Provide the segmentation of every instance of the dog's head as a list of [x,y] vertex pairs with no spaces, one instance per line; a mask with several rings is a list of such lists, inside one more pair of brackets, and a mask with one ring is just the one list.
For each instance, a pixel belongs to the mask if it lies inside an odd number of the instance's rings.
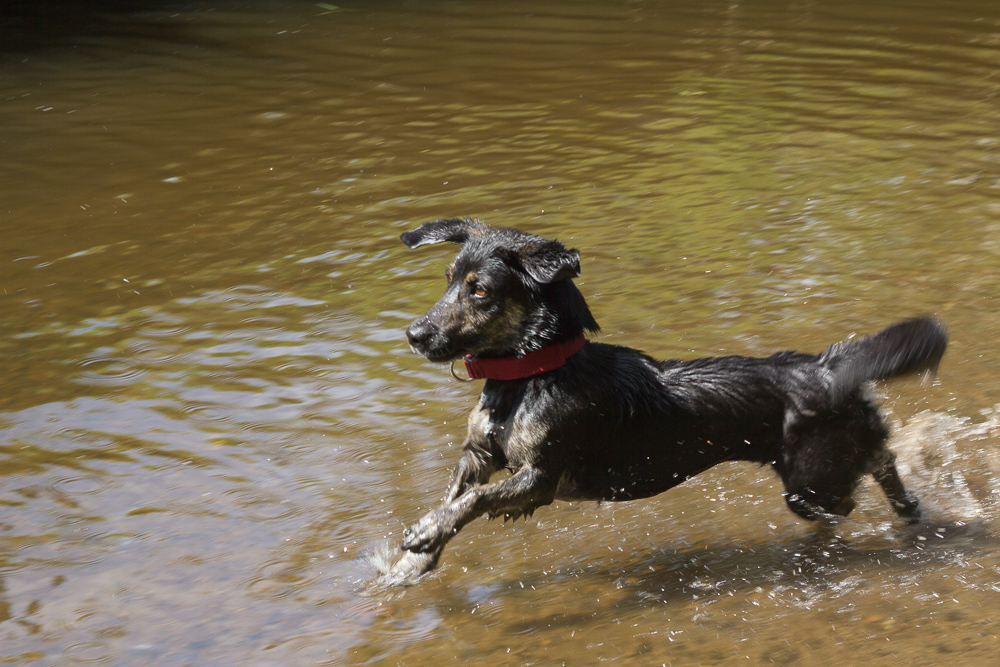
[[440,301],[409,327],[406,333],[412,348],[432,361],[451,361],[466,355],[481,357],[519,356],[554,343],[570,339],[586,330],[595,331],[599,329],[582,296],[570,279],[580,275],[579,253],[557,241],[511,229],[491,227],[471,218],[453,218],[432,221],[402,235],[401,240],[411,248],[446,242],[458,243],[462,248],[446,272],[447,287]]

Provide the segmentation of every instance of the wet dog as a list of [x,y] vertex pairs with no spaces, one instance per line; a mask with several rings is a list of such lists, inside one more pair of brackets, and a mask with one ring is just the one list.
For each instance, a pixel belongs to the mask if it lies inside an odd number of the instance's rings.
[[[412,349],[434,362],[463,360],[471,377],[486,380],[479,402],[471,413],[463,450],[442,503],[404,532],[404,554],[389,574],[389,583],[408,583],[434,567],[445,544],[465,525],[479,516],[523,517],[556,500],[624,501],[649,497],[665,491],[721,462],[738,460],[770,465],[783,481],[787,506],[802,519],[813,520],[825,515],[846,515],[853,509],[852,491],[863,475],[872,474],[898,515],[909,522],[919,520],[918,502],[905,489],[886,445],[889,429],[867,389],[868,382],[920,371],[934,372],[946,348],[946,332],[935,319],[918,318],[900,322],[870,336],[834,344],[821,354],[780,352],[764,359],[738,356],[661,362],[631,348],[587,341],[583,334],[600,329],[572,278],[580,275],[579,253],[557,241],[511,229],[493,228],[473,219],[459,218],[431,221],[400,237],[410,247],[447,242],[461,244],[460,252],[446,271],[447,285],[443,298],[405,332]],[[494,482],[490,476],[505,468],[513,474]]]

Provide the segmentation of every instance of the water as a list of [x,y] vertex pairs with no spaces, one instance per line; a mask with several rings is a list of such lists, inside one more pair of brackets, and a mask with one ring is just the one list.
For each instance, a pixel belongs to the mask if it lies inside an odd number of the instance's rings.
[[[0,323],[0,659],[40,665],[420,664],[491,659],[499,664],[996,664],[1000,631],[999,326],[994,297],[1000,290],[1000,9],[983,3],[584,2],[390,2],[345,4],[336,12],[310,2],[86,4],[70,13],[61,3],[4,8],[0,58]],[[406,250],[397,235],[428,218],[472,214],[564,240],[583,252],[581,285],[609,341],[636,346],[660,357],[821,349],[835,340],[917,313],[935,312],[948,321],[952,342],[934,387],[903,380],[883,387],[904,479],[930,509],[931,521],[914,529],[899,525],[875,488],[862,487],[854,515],[821,533],[788,513],[771,472],[747,465],[724,465],[656,499],[624,504],[556,504],[515,525],[477,520],[449,545],[439,570],[414,588],[372,591],[373,568],[444,491],[477,390],[409,352],[401,331],[438,297],[450,248]]]

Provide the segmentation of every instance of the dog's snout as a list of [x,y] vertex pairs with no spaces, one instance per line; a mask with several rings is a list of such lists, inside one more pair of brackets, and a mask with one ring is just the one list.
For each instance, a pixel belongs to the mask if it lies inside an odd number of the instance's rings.
[[446,361],[454,357],[455,351],[454,346],[449,344],[450,342],[447,334],[443,330],[433,310],[411,324],[406,331],[406,336],[412,350],[424,356],[432,361]]
[[423,318],[421,318],[410,325],[406,331],[406,336],[409,343],[414,349],[421,349],[429,339],[432,333],[431,329]]

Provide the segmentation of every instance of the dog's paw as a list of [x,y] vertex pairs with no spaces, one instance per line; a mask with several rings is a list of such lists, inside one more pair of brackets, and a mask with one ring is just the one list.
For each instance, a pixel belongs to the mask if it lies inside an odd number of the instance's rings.
[[450,537],[449,530],[443,526],[443,518],[440,511],[433,511],[424,516],[421,520],[404,531],[403,536],[402,548],[408,551],[419,553],[431,551],[443,545],[447,538]]
[[427,573],[434,569],[440,555],[440,550],[433,550],[422,553],[415,553],[408,551],[403,551],[401,557],[377,580],[377,584],[386,587],[394,587],[409,586],[415,584]]

